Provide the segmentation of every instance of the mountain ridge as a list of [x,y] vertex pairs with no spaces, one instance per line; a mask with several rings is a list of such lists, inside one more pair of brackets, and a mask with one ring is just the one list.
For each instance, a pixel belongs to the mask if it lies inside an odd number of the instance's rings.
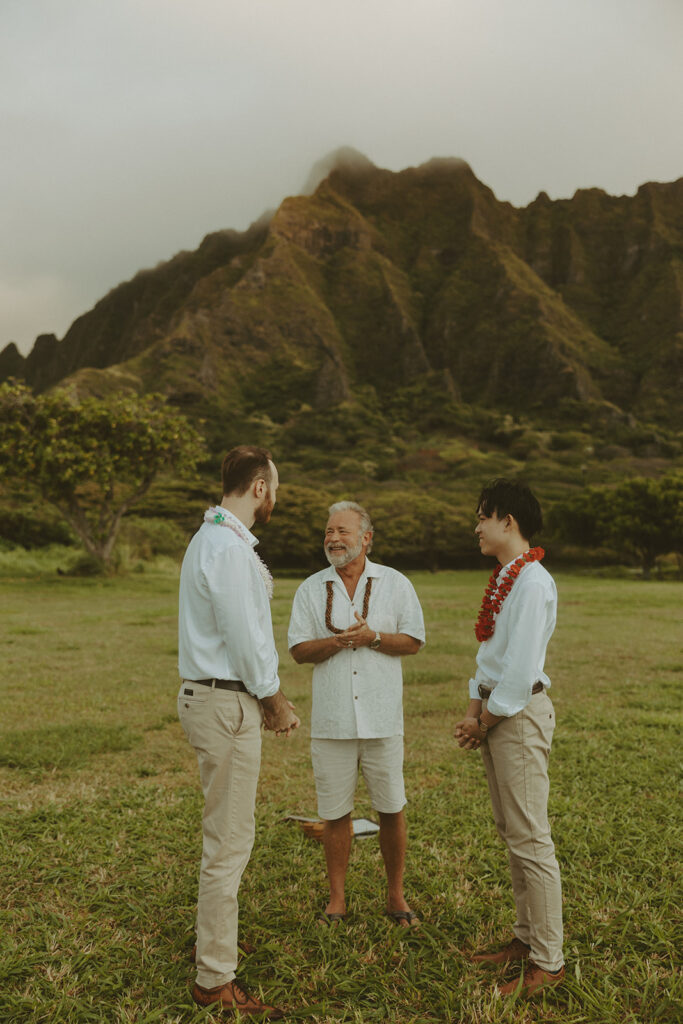
[[554,418],[574,404],[679,430],[683,424],[679,398],[683,376],[683,182],[642,184],[634,197],[613,197],[598,189],[579,189],[571,199],[551,200],[543,192],[521,210],[496,198],[464,161],[441,157],[396,173],[378,168],[356,151],[345,150],[310,194],[290,197],[244,232],[220,231],[207,236],[195,252],[184,252],[114,288],[70,327],[62,341],[42,335],[25,358],[10,344],[0,354],[0,378],[22,377],[38,391],[64,382],[77,393],[105,393],[123,388],[160,391],[181,407],[215,417],[253,414],[261,408],[277,421],[346,402],[383,405],[419,380],[440,380],[451,402]]

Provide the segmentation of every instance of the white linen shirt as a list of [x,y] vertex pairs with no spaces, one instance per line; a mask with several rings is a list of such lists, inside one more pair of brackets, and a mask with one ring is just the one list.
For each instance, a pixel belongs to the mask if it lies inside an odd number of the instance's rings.
[[[481,643],[477,656],[477,670],[474,678],[469,680],[469,694],[471,699],[478,699],[478,685],[482,684],[494,690],[488,699],[488,709],[493,715],[509,717],[519,712],[530,702],[532,685],[540,680],[547,689],[552,684],[544,669],[547,646],[555,626],[557,610],[557,593],[553,578],[537,560],[525,565],[520,572],[495,619],[495,628],[492,637]],[[511,562],[500,571],[498,580],[502,581]]]
[[[402,678],[401,658],[364,647],[341,649],[331,657],[314,666],[311,737],[340,739],[375,738],[403,735]],[[407,578],[394,569],[373,563],[367,558],[351,602],[342,580],[333,565],[313,575],[299,586],[294,598],[288,634],[289,649],[300,643],[331,636],[325,622],[328,580],[333,581],[334,593],[331,621],[339,630],[357,624],[354,612],[361,614],[367,579],[373,577],[367,621],[373,631],[387,633],[406,633],[424,644],[425,634],[422,610],[413,586]]]
[[[182,678],[191,680],[215,678],[241,680],[252,695],[258,698],[271,696],[279,690],[278,657],[275,647],[269,599],[253,549],[259,540],[236,519],[241,531],[247,534],[249,541],[244,540],[228,527],[205,522],[191,540],[182,563],[179,600],[179,672]],[[229,511],[223,510],[226,517],[233,517]]]

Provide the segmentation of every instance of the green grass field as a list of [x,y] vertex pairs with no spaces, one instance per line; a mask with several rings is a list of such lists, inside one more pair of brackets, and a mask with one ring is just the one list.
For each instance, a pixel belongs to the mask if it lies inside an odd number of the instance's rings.
[[[333,932],[315,928],[314,913],[326,895],[322,849],[282,817],[316,812],[309,758],[310,668],[296,666],[286,653],[286,627],[296,580],[277,581],[273,607],[285,693],[296,702],[303,728],[289,741],[265,735],[254,852],[241,889],[241,935],[257,947],[239,970],[246,985],[313,1021],[394,1022],[674,1022],[682,1014],[675,953],[680,951],[680,822],[676,802],[681,676],[680,584],[559,576],[559,624],[548,657],[558,724],[551,761],[551,817],[564,883],[567,984],[532,1004],[497,1002],[490,992],[495,974],[468,964],[467,953],[509,932],[513,917],[505,853],[494,831],[480,757],[460,751],[451,738],[453,723],[467,702],[466,685],[477,652],[472,626],[486,577],[480,573],[413,575],[425,612],[429,644],[405,665],[406,772],[410,848],[405,893],[425,922],[419,931],[407,935],[384,918],[383,870],[376,838],[354,842],[349,875],[350,921]],[[43,576],[1,580],[3,661],[0,766],[2,872],[0,878],[0,1020],[6,1024],[211,1021],[190,1000],[192,926],[201,840],[201,802],[195,760],[176,719],[176,574],[171,569],[115,579],[81,580]],[[355,813],[372,816],[361,787]]]

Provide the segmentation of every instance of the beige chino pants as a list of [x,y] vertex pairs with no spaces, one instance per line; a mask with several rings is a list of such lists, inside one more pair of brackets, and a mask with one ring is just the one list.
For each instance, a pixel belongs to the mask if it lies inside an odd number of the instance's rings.
[[531,947],[530,958],[544,970],[558,970],[563,964],[562,900],[560,874],[550,830],[547,811],[549,786],[548,763],[555,722],[554,708],[550,699],[544,692],[533,695],[527,707],[512,717],[503,719],[489,732],[487,740],[480,748],[487,776],[496,827],[507,847],[517,916],[514,932],[519,939]]
[[184,730],[197,755],[201,784],[205,800],[203,819],[203,848],[200,872],[197,914],[197,983],[206,988],[214,988],[227,983],[235,977],[238,953],[238,889],[253,846],[255,830],[254,808],[260,766],[262,713],[259,702],[249,694],[217,689],[184,680],[178,696],[178,714]]

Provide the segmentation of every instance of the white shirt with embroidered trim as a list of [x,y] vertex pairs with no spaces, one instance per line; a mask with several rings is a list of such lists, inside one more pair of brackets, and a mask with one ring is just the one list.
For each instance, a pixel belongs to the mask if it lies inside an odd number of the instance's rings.
[[[556,624],[557,606],[557,592],[553,578],[537,560],[525,565],[518,576],[495,618],[495,628],[492,637],[481,643],[477,656],[477,670],[474,678],[469,680],[469,694],[471,699],[478,699],[478,685],[482,684],[494,690],[488,699],[488,711],[497,716],[509,717],[522,710],[530,702],[533,683],[540,680],[548,690],[551,683],[544,669],[547,646]],[[498,578],[501,582],[511,562],[501,570]]]
[[179,672],[183,679],[219,678],[243,681],[249,693],[258,698],[271,696],[279,690],[278,657],[274,641],[269,598],[253,550],[259,540],[240,523],[240,529],[248,534],[248,543],[226,526],[204,522],[190,542],[181,567],[179,603]]
[[[401,658],[363,647],[355,649],[341,649],[330,658],[314,666],[311,738],[353,739],[380,738],[403,734],[402,681]],[[367,579],[373,577],[367,621],[372,630],[385,633],[406,633],[424,645],[425,633],[422,609],[411,582],[397,570],[373,563],[367,558],[351,602],[342,580],[333,566],[319,571],[301,584],[295,594],[288,633],[288,645],[290,649],[300,643],[331,636],[325,622],[328,580],[333,581],[334,595],[331,621],[336,628],[344,629],[357,623],[354,612],[361,614]]]

